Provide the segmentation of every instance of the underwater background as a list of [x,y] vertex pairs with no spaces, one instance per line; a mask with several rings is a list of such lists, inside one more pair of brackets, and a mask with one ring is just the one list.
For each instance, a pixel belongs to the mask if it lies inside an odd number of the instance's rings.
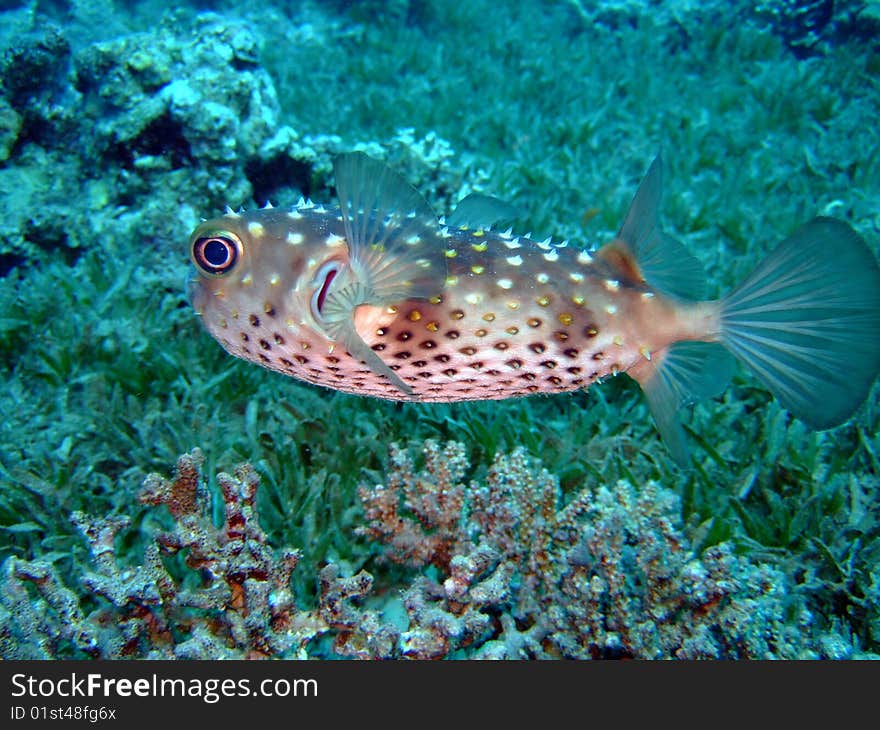
[[722,397],[698,404],[686,418],[693,465],[678,469],[661,442],[635,382],[619,377],[577,394],[454,405],[397,404],[315,388],[231,357],[203,330],[186,299],[187,239],[197,222],[229,206],[293,205],[301,196],[333,202],[333,156],[356,148],[390,163],[442,213],[473,190],[500,196],[523,212],[516,229],[592,247],[613,238],[649,160],[663,150],[666,187],[660,218],[706,266],[713,297],[729,290],[783,237],[817,214],[850,222],[876,253],[880,239],[880,3],[778,0],[774,2],[451,0],[139,3],[84,0],[0,4],[0,366],[0,655],[4,658],[169,657],[550,658],[871,658],[880,648],[880,416],[876,391],[846,426],[816,434],[794,419],[743,369]]

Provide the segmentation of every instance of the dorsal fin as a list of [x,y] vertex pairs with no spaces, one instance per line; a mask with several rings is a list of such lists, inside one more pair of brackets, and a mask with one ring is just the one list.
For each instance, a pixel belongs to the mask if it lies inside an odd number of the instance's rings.
[[700,263],[681,243],[664,233],[659,227],[658,212],[662,189],[662,161],[659,154],[652,163],[637,191],[616,239],[598,252],[597,256],[620,272],[622,280],[644,282],[664,294],[683,299],[700,299],[705,296],[706,284],[704,271]]
[[459,227],[465,225],[471,228],[484,227],[488,228],[504,221],[511,221],[518,216],[516,208],[512,205],[498,198],[478,193],[472,193],[459,201],[453,213],[446,219],[446,224],[451,227]]

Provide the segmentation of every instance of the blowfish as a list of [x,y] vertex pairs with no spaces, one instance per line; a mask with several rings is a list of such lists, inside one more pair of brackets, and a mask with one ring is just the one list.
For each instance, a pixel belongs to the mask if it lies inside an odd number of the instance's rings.
[[339,157],[334,163],[338,206],[325,206],[303,201],[290,210],[269,207],[246,213],[231,212],[199,224],[190,238],[190,254],[197,273],[190,281],[191,302],[206,328],[230,354],[305,381],[350,393],[394,400],[446,402],[557,393],[585,388],[609,376],[625,373],[639,382],[662,436],[679,462],[687,457],[677,411],[685,402],[721,393],[731,375],[734,356],[747,365],[789,411],[815,430],[844,423],[865,399],[880,368],[880,267],[868,246],[847,224],[830,218],[816,217],[780,244],[734,291],[718,301],[704,299],[705,281],[698,261],[658,226],[662,162],[655,158],[640,186],[616,238],[595,252],[491,229],[510,210],[501,201],[477,194],[464,199],[448,219],[438,219],[418,192],[385,165],[358,152]]

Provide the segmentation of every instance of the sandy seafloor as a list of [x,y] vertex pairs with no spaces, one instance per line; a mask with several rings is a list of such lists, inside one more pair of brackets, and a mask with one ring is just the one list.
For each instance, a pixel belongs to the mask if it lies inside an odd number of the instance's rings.
[[[635,383],[622,376],[577,394],[450,406],[402,405],[332,393],[232,359],[204,332],[185,299],[189,233],[199,220],[230,206],[293,205],[301,195],[332,203],[331,160],[356,148],[388,160],[442,213],[472,190],[500,196],[522,211],[515,230],[590,248],[612,238],[642,175],[658,151],[664,156],[663,224],[705,264],[713,297],[728,291],[780,240],[815,214],[845,219],[876,252],[880,243],[880,53],[878,4],[837,3],[829,16],[818,2],[582,2],[405,0],[368,2],[133,3],[84,0],[1,4],[0,9],[0,368],[0,560],[0,654],[5,658],[62,657],[710,657],[871,657],[880,645],[880,414],[875,393],[845,426],[816,435],[788,414],[742,369],[724,395],[686,411],[693,466],[680,470],[662,445]],[[139,499],[147,473],[172,474],[178,456],[201,449],[204,480],[177,481],[196,495]],[[214,477],[247,461],[260,477],[258,528],[239,481]],[[245,539],[223,525],[223,485],[232,515],[246,515]],[[377,506],[375,484],[402,494]]]

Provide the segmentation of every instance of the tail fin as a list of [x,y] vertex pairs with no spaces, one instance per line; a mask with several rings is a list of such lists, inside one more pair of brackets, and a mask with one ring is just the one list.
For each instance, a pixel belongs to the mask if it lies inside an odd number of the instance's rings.
[[782,243],[737,289],[723,300],[721,313],[722,343],[757,375],[786,409],[814,429],[828,429],[846,421],[866,398],[880,367],[880,267],[864,240],[842,221],[819,217],[809,222]]

